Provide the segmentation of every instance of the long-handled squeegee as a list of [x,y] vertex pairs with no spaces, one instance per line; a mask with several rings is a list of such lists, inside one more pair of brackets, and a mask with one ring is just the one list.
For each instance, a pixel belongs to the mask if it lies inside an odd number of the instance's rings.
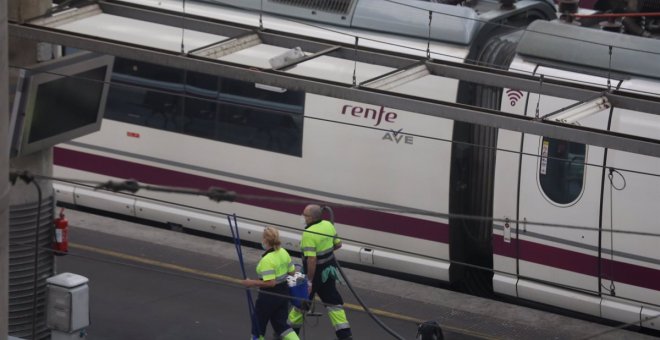
[[[245,270],[243,258],[240,237],[235,213],[231,215],[227,215],[229,226],[236,249],[240,266],[244,280],[247,276]],[[246,287],[246,294],[249,312],[252,325],[254,329],[259,329],[257,323],[256,316],[254,312],[254,304],[250,290]]]

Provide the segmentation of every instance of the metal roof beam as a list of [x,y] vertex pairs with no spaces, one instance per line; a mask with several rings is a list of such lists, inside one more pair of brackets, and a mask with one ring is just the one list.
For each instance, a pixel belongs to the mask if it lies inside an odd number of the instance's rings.
[[[584,85],[553,79],[545,78],[541,87],[539,76],[520,74],[474,65],[437,60],[427,60],[426,64],[431,74],[489,86],[510,88],[580,101],[586,101],[604,91],[604,87]],[[289,48],[299,47],[306,52],[318,53],[334,46],[342,46],[325,55],[361,62],[402,69],[420,60],[410,56],[394,53],[388,53],[349,44],[340,44],[307,37],[302,38],[291,34],[285,34],[266,31],[258,31],[263,43]],[[235,24],[225,24],[208,19],[175,13],[165,10],[146,9],[135,6],[100,1],[101,9],[106,13],[178,27],[231,37],[241,36],[254,31]],[[660,98],[649,96],[630,94],[617,89],[606,95],[614,107],[655,114],[659,114]],[[84,7],[77,11],[83,11]]]
[[[541,87],[539,76],[520,74],[474,65],[437,60],[426,60],[426,64],[431,74],[489,86],[510,88],[580,101],[586,101],[604,91],[604,87],[584,85],[553,79],[545,78]],[[349,44],[340,44],[317,39],[267,31],[258,31],[263,43],[288,48],[300,47],[305,52],[317,53],[327,50],[333,46],[342,46],[323,55],[401,69],[420,61],[418,58],[396,53],[388,53]],[[203,18],[180,14],[164,10],[146,9],[134,6],[99,1],[101,8],[105,13],[177,27],[230,37],[242,36],[255,31],[235,24],[226,24]],[[654,114],[659,114],[660,98],[649,96],[631,94],[616,90],[606,95],[615,107]],[[84,7],[76,11],[85,11]]]
[[521,74],[515,74],[511,72],[502,70],[496,70],[480,66],[463,64],[453,64],[428,61],[426,64],[431,74],[451,78],[457,78],[467,82],[476,83],[482,85],[504,88],[508,88],[537,93],[580,101],[585,101],[602,92],[605,89],[592,86],[586,86],[573,83],[560,82],[544,78],[543,83],[540,83],[540,77],[536,76]]
[[259,31],[260,36],[264,44],[272,45],[282,47],[289,49],[299,47],[306,52],[316,53],[338,45],[334,44],[304,39],[297,37],[292,37],[272,32],[264,31]]
[[419,62],[419,59],[413,58],[409,56],[390,55],[382,52],[359,49],[355,50],[354,48],[344,47],[330,55],[331,56],[343,59],[354,61],[399,69],[405,68],[414,63]]
[[52,16],[37,19],[31,22],[32,24],[53,27],[75,21],[83,19],[87,17],[94,16],[103,13],[102,9],[97,5],[91,5],[74,11],[62,12]]
[[258,45],[262,43],[261,39],[257,33],[252,32],[239,37],[230,38],[214,44],[191,51],[188,53],[196,56],[214,59],[218,59],[230,54]]
[[660,157],[660,141],[641,137],[576,126],[565,125],[502,112],[459,104],[425,99],[361,87],[356,88],[349,85],[289,74],[278,71],[252,69],[247,66],[160,51],[66,33],[44,28],[32,27],[16,24],[9,24],[10,36],[58,44],[146,62],[150,62],[177,68],[250,82],[254,82],[348,100],[420,113],[431,116],[549,137],[656,157]]
[[[401,68],[417,60],[406,56],[398,56],[367,50],[358,46],[357,50],[349,44],[341,44],[324,42],[309,38],[303,38],[291,35],[285,35],[265,30],[258,32],[262,43],[281,47],[289,49],[299,47],[304,51],[314,53],[318,57],[320,52],[325,51],[325,55],[344,59],[355,60],[362,62],[397,68]],[[170,11],[160,11],[100,1],[100,7],[104,13],[114,15],[171,26],[230,37],[238,37],[255,32],[253,29],[239,27],[235,25],[229,25],[194,17],[188,15],[168,13]]]
[[409,56],[404,56],[385,54],[383,52],[370,50],[359,48],[357,50],[346,44],[330,43],[316,41],[309,38],[303,38],[264,31],[260,32],[262,40],[265,44],[273,45],[288,48],[300,47],[303,51],[315,53],[326,50],[331,47],[337,47],[333,51],[326,53],[327,56],[367,63],[396,68],[402,68],[418,60]]
[[326,55],[342,47],[339,46],[332,46],[324,50],[311,54],[299,59],[291,61],[273,69],[274,70],[284,70],[290,67],[309,60],[325,55]]
[[635,94],[624,92],[620,90],[605,93],[605,95],[614,108],[624,108],[630,110],[644,112],[654,114],[660,114],[660,106],[659,99],[652,99],[651,97],[643,96],[638,96]]
[[396,70],[361,83],[360,86],[383,90],[388,90],[402,85],[406,83],[420,78],[430,74],[426,65],[420,63],[416,63],[405,68]]
[[[428,61],[426,64],[431,73],[435,75],[458,79],[483,85],[520,90],[579,101],[587,101],[603,92],[607,88],[560,81],[554,79],[544,78],[541,85],[540,77],[513,73],[508,71],[492,69],[474,65],[445,63],[437,61]],[[659,114],[660,98],[656,97],[626,93],[619,90],[615,90],[606,95],[614,107],[655,114]]]

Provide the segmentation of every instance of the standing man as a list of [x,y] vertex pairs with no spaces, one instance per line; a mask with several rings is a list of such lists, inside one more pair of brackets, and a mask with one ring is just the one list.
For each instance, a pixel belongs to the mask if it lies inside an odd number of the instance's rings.
[[[303,212],[303,216],[306,226],[305,230],[302,235],[301,248],[303,255],[303,267],[308,279],[312,279],[309,283],[309,299],[313,300],[317,293],[326,308],[331,322],[335,330],[336,335],[339,340],[352,340],[352,333],[343,306],[343,300],[336,288],[335,283],[338,276],[334,251],[341,247],[341,242],[332,223],[326,220],[322,220],[322,208],[318,205],[308,205]],[[297,333],[303,325],[303,312],[294,306],[289,314],[288,322]]]

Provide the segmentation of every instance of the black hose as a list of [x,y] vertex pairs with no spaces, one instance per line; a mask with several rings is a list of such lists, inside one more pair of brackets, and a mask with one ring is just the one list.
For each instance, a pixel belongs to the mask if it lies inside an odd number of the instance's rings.
[[[358,302],[368,315],[384,330],[395,338],[401,340],[405,339],[381,321],[376,315],[372,313],[370,309],[366,305],[354,289],[351,284],[348,278],[343,271],[342,267],[339,265],[339,261],[337,259],[335,262],[337,267],[347,286]],[[329,206],[323,206],[322,209],[328,211],[330,215],[330,221],[334,226],[334,213]]]

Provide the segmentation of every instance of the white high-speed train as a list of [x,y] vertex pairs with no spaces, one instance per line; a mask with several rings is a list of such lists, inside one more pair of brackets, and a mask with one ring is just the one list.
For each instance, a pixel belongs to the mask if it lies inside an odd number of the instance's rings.
[[[237,213],[244,240],[260,241],[260,229],[267,224],[281,226],[287,249],[299,250],[301,204],[239,197],[251,195],[334,203],[337,229],[345,244],[338,256],[344,261],[443,281],[476,294],[498,293],[658,330],[660,309],[660,237],[611,232],[615,230],[660,233],[657,216],[660,206],[660,162],[657,158],[455,121],[372,105],[117,58],[102,130],[54,148],[55,176],[100,181],[132,178],[144,183],[205,189],[214,186],[238,192],[239,201],[215,203],[202,197],[140,191],[134,196],[103,191],[75,183],[55,183],[58,201],[229,236],[226,214]],[[335,1],[263,0],[265,28],[343,44],[354,44],[354,34],[361,37],[360,45],[382,52],[425,58],[429,32],[428,9],[450,16],[436,15],[431,27],[430,57],[488,65],[517,72],[573,81],[607,89],[607,84],[625,91],[660,97],[660,40],[596,29],[555,21],[555,5],[542,1],[519,1],[508,11],[486,0],[457,6],[416,1],[339,0]],[[494,88],[424,73],[404,84],[393,84],[390,91],[426,98],[469,104],[526,116],[544,115],[570,105],[575,101],[511,89]],[[56,28],[120,40],[128,34],[132,42],[158,49],[178,51],[181,37],[167,35],[182,29],[100,13],[74,23],[64,22]],[[564,120],[569,123],[650,138],[660,136],[660,116],[613,107],[588,111]],[[394,70],[388,67],[328,55],[306,60],[286,72],[350,84],[355,73],[358,83]],[[216,1],[186,3],[187,16],[250,26],[258,25],[261,1]],[[283,48],[262,43],[224,55],[219,60],[268,69],[269,59],[287,51]],[[179,1],[123,0],[165,13],[182,10]],[[658,21],[648,18],[630,30],[646,36],[656,34]],[[188,29],[188,44],[203,46],[209,34]],[[452,217],[460,215],[486,216],[486,220]],[[580,229],[547,226],[542,224],[586,226]],[[610,59],[607,44],[617,45]]]

